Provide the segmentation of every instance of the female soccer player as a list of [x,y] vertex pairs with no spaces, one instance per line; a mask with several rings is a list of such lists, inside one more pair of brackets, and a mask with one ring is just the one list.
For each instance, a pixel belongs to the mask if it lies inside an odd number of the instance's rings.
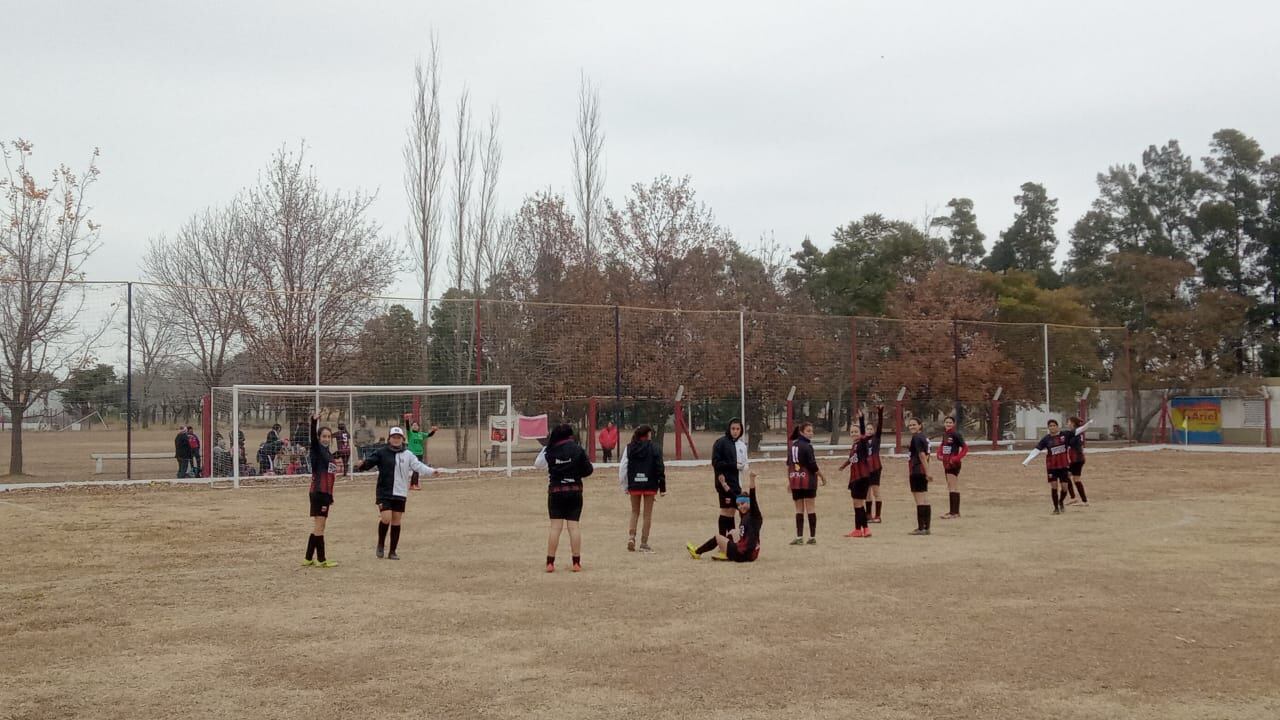
[[[414,421],[410,425],[410,431],[407,437],[408,450],[421,462],[425,462],[425,446],[426,440],[433,436],[439,429],[433,425],[428,433],[422,433],[418,422]],[[414,472],[410,479],[410,490],[421,490],[418,473]]]
[[949,512],[941,517],[945,519],[955,519],[960,517],[960,496],[958,481],[963,458],[967,455],[968,447],[963,437],[956,429],[956,422],[954,416],[947,416],[944,420],[944,431],[937,455],[943,467],[949,494]]
[[332,439],[332,433],[328,427],[317,428],[319,416],[312,414],[310,424],[310,464],[312,478],[309,491],[310,515],[313,520],[313,531],[309,538],[303,566],[330,568],[335,567],[338,563],[326,559],[324,532],[330,508],[334,501],[333,492],[337,469],[329,445]]
[[1074,484],[1075,489],[1078,493],[1081,504],[1085,507],[1089,505],[1083,483],[1081,479],[1085,461],[1085,435],[1083,431],[1088,423],[1083,422],[1079,417],[1068,417],[1069,428],[1071,432],[1068,438],[1068,444],[1070,460],[1069,473]]
[[1058,421],[1050,419],[1047,424],[1047,433],[1022,463],[1025,467],[1042,452],[1046,452],[1046,468],[1054,507],[1053,514],[1058,515],[1064,511],[1065,505],[1066,490],[1063,486],[1070,482],[1070,468],[1071,462],[1068,441],[1070,437],[1083,432],[1086,425],[1082,425],[1069,431],[1060,431]]
[[[735,498],[735,504],[741,516],[741,526],[731,530],[728,535],[717,535],[707,542],[713,547],[718,547],[726,560],[734,562],[752,562],[759,557],[761,533],[763,521],[756,491],[756,474],[750,473],[748,494]],[[695,559],[699,559],[702,553],[696,552],[691,542],[688,546],[691,556]]]
[[647,425],[640,425],[634,432],[631,442],[622,450],[620,458],[619,478],[623,491],[630,496],[631,510],[627,545],[628,551],[635,551],[637,525],[643,506],[644,522],[639,548],[640,553],[653,553],[649,540],[653,508],[656,496],[666,496],[665,471],[661,452],[651,440],[652,428]]
[[[882,461],[880,455],[881,440],[884,426],[883,421],[883,405],[876,405],[877,419],[875,426],[868,431],[864,426],[864,418],[859,419],[859,430],[861,435],[870,436],[867,447],[866,465],[868,474],[868,500],[866,508],[869,523],[880,523],[882,506],[880,491],[882,468]],[[871,536],[868,528],[865,536]]]
[[788,476],[789,484],[795,504],[796,537],[792,545],[806,544],[803,538],[804,519],[807,513],[810,537],[807,544],[812,545],[816,544],[816,496],[819,482],[825,486],[826,480],[817,463],[811,440],[814,432],[812,423],[804,422],[796,426],[792,433]]
[[881,467],[878,453],[879,435],[883,417],[883,406],[877,405],[877,422],[871,433],[867,432],[864,412],[860,411],[858,416],[859,436],[850,451],[849,457],[840,468],[850,467],[850,480],[849,487],[854,508],[855,520],[855,528],[845,537],[858,538],[870,538],[868,510],[869,506],[868,497],[873,476],[878,486]]
[[549,472],[548,507],[550,521],[545,572],[554,572],[554,565],[560,536],[566,527],[570,537],[573,572],[581,572],[581,540],[579,525],[583,504],[583,479],[593,474],[593,466],[583,448],[575,441],[572,427],[567,424],[561,424],[552,429],[548,436],[547,444],[535,460],[535,467]]
[[908,464],[910,489],[916,503],[918,528],[908,534],[915,535],[930,535],[931,517],[931,507],[927,496],[928,484],[931,479],[928,473],[929,455],[929,442],[924,433],[921,421],[913,417],[908,422],[908,428],[912,435],[909,450],[910,454]]
[[[351,470],[351,446],[352,436],[348,431],[344,422],[337,422],[337,429],[333,433],[333,438],[336,443],[336,450],[333,454],[336,459],[341,462],[343,475],[349,478]],[[313,428],[312,435],[314,438],[315,433]]]
[[377,467],[378,473],[375,494],[376,504],[380,512],[380,520],[378,528],[378,542],[375,553],[377,558],[383,558],[385,542],[389,529],[391,540],[389,553],[385,554],[386,559],[398,560],[397,550],[401,529],[402,517],[405,511],[410,477],[416,473],[428,477],[434,476],[438,471],[418,460],[406,447],[404,430],[399,427],[391,427],[387,445],[369,454],[355,470],[360,473]]

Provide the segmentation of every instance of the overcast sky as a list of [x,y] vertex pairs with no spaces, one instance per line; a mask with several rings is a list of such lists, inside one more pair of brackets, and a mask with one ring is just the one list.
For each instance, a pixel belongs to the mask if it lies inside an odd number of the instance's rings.
[[[275,149],[305,141],[317,174],[330,187],[376,191],[375,216],[387,232],[405,238],[401,150],[409,116],[412,69],[434,27],[442,44],[444,92],[450,103],[467,86],[481,116],[498,106],[504,155],[499,202],[510,211],[537,188],[569,193],[571,136],[579,73],[584,70],[601,88],[609,196],[621,199],[631,184],[660,174],[691,175],[699,196],[744,245],[769,232],[790,248],[807,235],[825,247],[835,226],[873,211],[916,222],[954,196],[971,196],[989,244],[1010,221],[1016,189],[1027,180],[1041,181],[1060,202],[1060,239],[1093,199],[1095,174],[1115,162],[1137,162],[1145,146],[1175,138],[1199,158],[1216,129],[1235,126],[1258,139],[1270,154],[1280,153],[1280,64],[1274,51],[1280,4],[1268,2],[690,2],[149,2],[1,2],[6,28],[0,48],[0,137],[34,141],[37,167],[83,166],[94,146],[100,147],[102,176],[91,198],[104,244],[90,271],[93,279],[138,279],[140,250],[148,238],[173,231],[193,212],[228,200],[252,181]],[[394,287],[414,295],[416,279],[406,274]]]

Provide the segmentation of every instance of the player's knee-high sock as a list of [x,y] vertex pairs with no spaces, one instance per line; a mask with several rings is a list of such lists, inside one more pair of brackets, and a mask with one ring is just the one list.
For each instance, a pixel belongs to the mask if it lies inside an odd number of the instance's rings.
[[384,548],[387,534],[390,527],[388,523],[383,522],[379,522],[378,529],[378,541],[377,548]]
[[860,505],[855,508],[855,529],[861,529],[868,526],[866,505]]
[[1081,480],[1075,480],[1074,483],[1075,487],[1078,492],[1081,502],[1086,503],[1088,502],[1087,497],[1083,483]]
[[[1071,482],[1067,481],[1068,482],[1062,483],[1065,487],[1071,498],[1074,499],[1076,495],[1075,491]],[[1066,495],[1060,492],[1065,501]]]
[[696,551],[699,555],[709,552],[716,548],[718,544],[717,538],[713,537],[708,540],[698,547]]
[[1053,503],[1054,510],[1058,510],[1060,506],[1059,491],[1055,485],[1051,488],[1051,492]]
[[882,502],[883,501],[877,500],[874,503],[874,512],[873,517],[877,519],[881,518]]
[[926,504],[923,506],[924,530],[931,530],[931,505]]
[[868,516],[872,516],[872,511],[873,507],[872,502],[873,501],[867,500],[864,503],[864,509]]
[[949,497],[950,513],[953,515],[960,515],[960,492],[950,492]]
[[309,537],[307,545],[305,559],[309,561],[313,559],[314,552],[316,547],[316,536],[312,533]]
[[390,547],[389,551],[391,554],[395,554],[400,536],[401,530],[401,526],[397,525],[393,525],[390,529]]
[[803,535],[804,523],[804,513],[795,512],[796,537],[800,539]]
[[809,533],[811,538],[816,537],[816,527],[817,517],[816,513],[808,513]]
[[324,536],[316,536],[316,560],[321,563],[326,562],[325,541]]

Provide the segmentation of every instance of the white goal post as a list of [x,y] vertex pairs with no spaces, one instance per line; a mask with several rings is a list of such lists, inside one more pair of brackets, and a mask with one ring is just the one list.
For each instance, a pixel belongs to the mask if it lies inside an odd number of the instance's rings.
[[[355,431],[356,404],[379,398],[387,399],[389,408],[410,398],[420,400],[452,396],[475,404],[473,413],[469,404],[466,413],[449,418],[456,431],[460,423],[471,423],[473,414],[476,432],[475,445],[475,459],[477,472],[484,464],[485,450],[488,446],[487,421],[493,415],[505,416],[512,423],[516,415],[512,407],[511,385],[415,386],[306,385],[270,385],[244,384],[214,389],[214,395],[228,394],[230,402],[228,410],[230,425],[230,475],[234,488],[239,488],[242,476],[240,438],[242,402],[245,398],[290,400],[293,405],[304,403],[312,407],[312,412],[322,412],[324,399],[340,406],[338,412]],[[504,470],[508,478],[512,473],[512,452],[508,442],[505,455],[505,467],[493,470]],[[463,445],[454,449],[460,453]],[[361,429],[365,420],[361,417]]]

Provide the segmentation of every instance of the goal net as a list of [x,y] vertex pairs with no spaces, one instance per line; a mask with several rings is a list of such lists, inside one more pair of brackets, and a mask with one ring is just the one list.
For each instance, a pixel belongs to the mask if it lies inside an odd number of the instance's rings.
[[[310,417],[319,414],[318,426],[339,433],[341,428],[350,435],[350,466],[355,466],[369,454],[386,445],[390,430],[396,426],[411,434],[415,423],[424,436],[436,428],[433,436],[423,438],[423,453],[427,463],[447,471],[468,473],[499,472],[511,473],[512,442],[494,442],[492,426],[496,417],[508,425],[515,422],[509,385],[457,386],[358,386],[238,385],[214,388],[211,395],[212,477],[232,479],[237,488],[242,482],[269,483],[284,478],[309,477]],[[336,454],[340,449],[337,436],[329,445]]]

